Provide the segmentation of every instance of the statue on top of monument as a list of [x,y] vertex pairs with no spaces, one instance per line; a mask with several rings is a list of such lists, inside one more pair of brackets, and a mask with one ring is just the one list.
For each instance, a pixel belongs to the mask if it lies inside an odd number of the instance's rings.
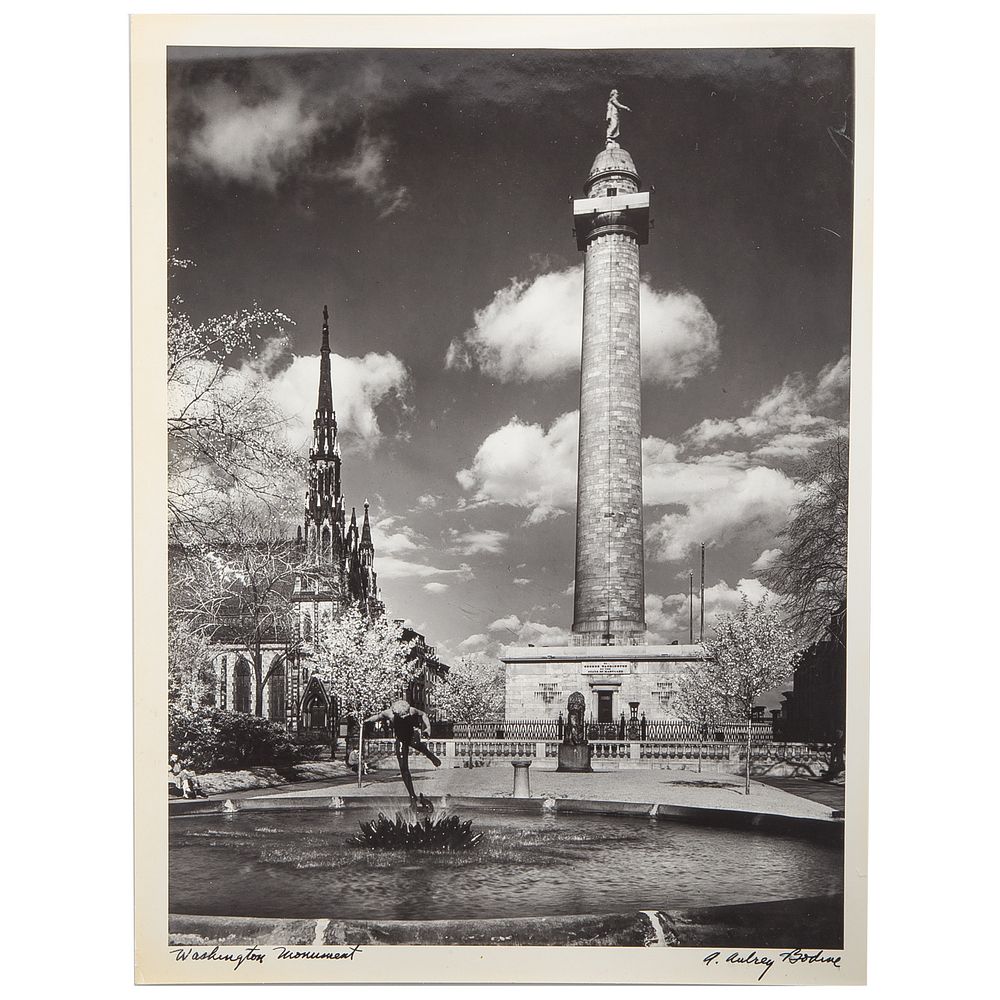
[[609,98],[607,106],[606,115],[607,129],[606,140],[609,145],[613,143],[619,136],[619,110],[626,111],[631,111],[631,108],[625,105],[618,100],[618,89],[612,89]]

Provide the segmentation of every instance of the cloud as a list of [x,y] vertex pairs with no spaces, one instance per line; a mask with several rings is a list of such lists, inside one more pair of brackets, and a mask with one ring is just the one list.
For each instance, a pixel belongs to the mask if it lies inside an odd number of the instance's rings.
[[[537,645],[564,645],[569,643],[569,635],[564,628],[531,621],[523,621],[517,616],[512,614],[495,620],[487,626],[489,633],[509,633],[513,639],[520,643],[531,643]],[[511,644],[511,638],[502,638],[502,641]]]
[[512,614],[493,621],[487,626],[490,632],[507,631],[515,632],[521,625],[520,619],[515,615]]
[[[295,75],[278,67],[273,60],[246,60],[238,79],[218,75],[197,82],[187,79],[170,82],[170,164],[226,182],[256,187],[273,192],[294,176],[297,181],[329,178],[373,199],[382,218],[407,206],[409,197],[407,189],[389,179],[393,144],[389,136],[372,133],[367,110],[379,102],[382,80],[377,72],[358,73],[349,81],[331,85],[307,73]],[[353,147],[347,155],[329,150],[331,140],[341,147],[352,132],[357,132]]]
[[503,551],[504,544],[509,537],[509,533],[492,529],[472,530],[461,533],[453,529],[450,533],[453,542],[454,550],[468,556],[479,554],[498,554]]
[[669,474],[661,474],[661,485],[677,499],[660,501],[681,504],[687,508],[681,512],[669,511],[647,526],[647,557],[659,561],[675,561],[683,558],[702,541],[720,548],[732,541],[765,543],[773,540],[785,525],[791,509],[801,497],[801,488],[781,471],[765,467],[743,469],[710,465],[711,475],[702,477],[703,468],[696,463],[681,464],[675,482],[669,483]]
[[[668,643],[674,641],[687,642],[690,635],[689,596],[686,591],[665,596],[647,594],[645,600],[645,615],[648,632],[648,641]],[[766,598],[770,601],[776,601],[778,597],[755,578],[739,579],[736,588],[731,587],[723,580],[705,589],[705,612],[706,638],[710,638],[712,629],[721,614],[733,613],[739,609],[744,595],[754,604]],[[700,626],[700,611],[697,591],[694,600],[694,637],[697,642]]]
[[574,411],[558,417],[547,431],[538,424],[527,424],[516,418],[487,437],[480,446],[470,468],[461,470],[456,477],[465,490],[475,490],[475,502],[501,504],[530,509],[526,523],[535,524],[564,513],[567,506],[575,503],[576,487],[576,459],[578,443],[578,413]]
[[763,572],[774,566],[778,559],[782,554],[781,548],[769,548],[761,552],[761,553],[751,566],[751,570],[757,572]]
[[385,136],[371,136],[366,129],[362,129],[351,157],[346,161],[334,168],[334,175],[340,179],[348,181],[352,186],[371,197],[380,209],[379,217],[383,218],[409,205],[409,193],[405,186],[392,184],[388,178],[388,170],[391,159],[392,142]]
[[466,653],[484,650],[490,644],[490,640],[488,636],[484,634],[475,634],[469,636],[458,644],[458,648],[461,652]]
[[439,594],[447,591],[450,589],[448,584],[437,582],[429,582],[423,585],[423,590],[432,594]]
[[740,441],[752,457],[760,459],[793,459],[803,457],[814,447],[845,428],[850,379],[850,357],[846,354],[837,361],[822,367],[814,379],[798,373],[785,377],[782,383],[759,399],[748,415],[729,419],[706,418],[685,433],[685,442],[695,448],[714,446],[725,440]]
[[[582,339],[583,267],[578,266],[561,271],[546,272],[530,280],[515,279],[494,294],[492,301],[474,314],[474,326],[450,345],[445,360],[446,367],[460,369],[478,368],[485,374],[508,383],[564,376],[579,370]],[[717,325],[698,295],[685,291],[661,293],[644,281],[640,285],[642,372],[646,380],[676,386],[682,385],[701,371],[713,366],[719,351]]]
[[379,560],[383,556],[398,555],[419,550],[424,547],[425,540],[397,517],[386,517],[371,526],[373,543]]
[[456,569],[441,568],[425,563],[416,562],[399,558],[395,556],[383,555],[376,553],[375,569],[380,580],[396,580],[419,579],[438,576],[454,576],[461,581],[467,581],[473,579],[474,575],[470,566],[464,563]]
[[[366,449],[376,447],[383,435],[378,411],[383,408],[396,410],[398,416],[406,412],[411,386],[409,371],[403,362],[391,352],[381,354],[369,353],[361,357],[345,357],[335,353],[331,355],[334,402],[339,431],[344,437],[344,447],[359,446]],[[286,432],[290,445],[303,450],[307,449],[311,440],[318,388],[320,357],[316,355],[291,355],[265,349],[258,364],[258,373],[268,378],[272,398],[287,416]]]
[[553,626],[536,622],[526,621],[522,625],[518,632],[519,641],[536,645],[568,645],[570,641],[570,635],[563,627]]
[[187,93],[188,113],[197,123],[173,149],[173,160],[191,169],[212,174],[223,180],[255,185],[272,191],[309,151],[324,123],[319,111],[305,107],[303,88],[288,75],[273,76],[273,91],[265,96],[243,93],[217,79]]
[[[645,507],[667,506],[674,508],[652,519],[647,513],[647,556],[665,562],[683,558],[689,550],[704,540],[720,547],[737,538],[769,544],[785,524],[790,508],[799,498],[799,487],[782,471],[764,466],[749,466],[746,454],[736,452],[686,458],[684,447],[655,437],[643,439],[643,485]],[[474,503],[508,505],[528,510],[526,524],[536,524],[572,509],[576,501],[578,414],[574,411],[558,417],[547,431],[539,424],[527,424],[516,418],[488,436],[480,447],[470,468],[459,471],[457,479],[466,490],[474,490]]]
[[514,578],[513,583],[518,586],[524,586],[530,584],[532,581],[528,578]]

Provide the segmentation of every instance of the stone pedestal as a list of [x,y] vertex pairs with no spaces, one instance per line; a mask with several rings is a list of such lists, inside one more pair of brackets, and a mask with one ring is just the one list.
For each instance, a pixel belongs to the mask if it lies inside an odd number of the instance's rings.
[[558,762],[557,771],[564,772],[593,772],[591,764],[592,747],[588,744],[573,745],[564,743],[558,747]]
[[514,770],[514,777],[513,798],[530,798],[530,790],[529,769],[531,765],[531,760],[516,760],[512,762]]

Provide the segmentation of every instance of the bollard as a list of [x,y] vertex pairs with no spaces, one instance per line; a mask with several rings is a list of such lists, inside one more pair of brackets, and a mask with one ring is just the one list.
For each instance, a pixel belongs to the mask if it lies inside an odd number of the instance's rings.
[[530,798],[530,792],[529,769],[532,762],[529,760],[515,760],[511,762],[514,769],[514,777],[513,798]]

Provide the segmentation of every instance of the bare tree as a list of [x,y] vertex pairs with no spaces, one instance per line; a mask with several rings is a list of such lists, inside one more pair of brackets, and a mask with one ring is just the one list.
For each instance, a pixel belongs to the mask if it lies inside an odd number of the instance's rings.
[[254,714],[263,716],[263,689],[277,665],[265,673],[263,661],[263,646],[280,643],[286,656],[297,651],[294,605],[288,600],[299,565],[295,547],[266,513],[244,505],[228,509],[226,520],[216,525],[221,540],[184,547],[172,561],[171,584],[171,613],[189,629],[212,641],[246,649],[251,658],[256,685]]
[[838,626],[846,613],[849,448],[846,437],[837,437],[803,469],[798,478],[805,488],[805,495],[792,511],[792,516],[782,538],[782,552],[775,564],[763,575],[764,582],[780,595],[788,623],[796,632],[803,646],[830,635],[843,642],[844,629]]
[[[219,523],[233,497],[250,499],[279,515],[297,491],[299,459],[287,445],[284,427],[287,417],[270,397],[267,381],[253,367],[264,331],[270,329],[279,334],[291,320],[278,310],[265,310],[256,305],[196,324],[183,310],[183,301],[177,296],[169,304],[167,322],[168,461],[168,513],[171,536],[176,542],[218,537]],[[171,257],[171,271],[192,266],[191,262]]]

